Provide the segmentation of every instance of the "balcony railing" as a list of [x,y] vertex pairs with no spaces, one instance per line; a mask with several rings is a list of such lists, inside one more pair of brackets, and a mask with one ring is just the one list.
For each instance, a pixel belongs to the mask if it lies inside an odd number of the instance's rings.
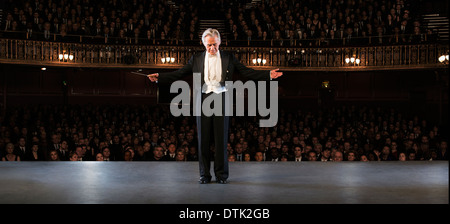
[[[380,45],[348,46],[304,47],[296,45],[287,47],[259,46],[232,46],[229,42],[221,45],[221,49],[231,51],[244,65],[251,66],[255,68],[278,67],[285,70],[315,70],[370,69],[396,69],[427,68],[446,65],[438,60],[443,55],[448,55],[448,46],[435,43],[430,43],[395,45]],[[44,41],[24,39],[13,39],[2,37],[0,41],[0,63],[8,63],[51,66],[103,67],[164,68],[177,68],[187,63],[190,57],[197,52],[205,51],[200,42],[187,45],[162,43],[156,44],[133,44],[127,43],[121,44]]]

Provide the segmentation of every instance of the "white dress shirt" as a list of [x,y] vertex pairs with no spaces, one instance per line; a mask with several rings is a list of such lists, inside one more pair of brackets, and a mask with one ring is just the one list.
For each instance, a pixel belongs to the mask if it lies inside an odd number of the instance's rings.
[[208,93],[213,92],[217,94],[227,91],[227,90],[224,85],[223,87],[220,83],[222,76],[222,66],[220,54],[218,51],[215,55],[211,55],[207,51],[205,55],[204,72],[204,78],[205,84],[202,88],[202,92],[204,93]]

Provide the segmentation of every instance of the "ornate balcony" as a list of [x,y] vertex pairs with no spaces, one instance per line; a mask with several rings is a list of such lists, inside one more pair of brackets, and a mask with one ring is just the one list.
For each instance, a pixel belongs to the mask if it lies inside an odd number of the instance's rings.
[[[398,45],[376,45],[368,44],[364,46],[312,47],[303,47],[296,43],[294,47],[272,47],[273,43],[269,40],[265,45],[257,44],[253,47],[251,42],[244,41],[246,46],[238,46],[228,42],[222,44],[221,49],[233,52],[242,63],[257,69],[264,69],[276,67],[286,71],[306,70],[315,71],[372,70],[417,69],[444,67],[448,59],[441,62],[442,55],[448,55],[448,46],[435,43],[429,43]],[[203,51],[204,49],[200,42],[185,43],[154,41],[148,44],[143,44],[139,42],[133,43],[131,39],[123,43],[85,43],[80,36],[80,41],[70,42],[60,42],[56,37],[51,41],[44,41],[25,39],[17,39],[0,37],[0,63],[48,66],[89,67],[122,68],[176,69],[184,65],[194,53]]]

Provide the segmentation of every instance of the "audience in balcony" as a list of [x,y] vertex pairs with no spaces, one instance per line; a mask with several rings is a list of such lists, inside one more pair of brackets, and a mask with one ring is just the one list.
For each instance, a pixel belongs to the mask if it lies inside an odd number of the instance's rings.
[[[390,37],[394,32],[394,28],[398,28],[404,42],[395,42],[395,44],[404,43],[417,43],[417,33],[414,38],[409,38],[413,33],[414,27],[418,27],[416,31],[424,36],[430,31],[421,29],[418,15],[411,13],[416,7],[414,2],[400,0],[364,2],[351,0],[339,1],[321,1],[310,4],[306,1],[297,2],[284,0],[274,1],[269,0],[256,4],[251,8],[244,6],[230,8],[227,13],[228,31],[230,37],[243,37],[242,33],[247,33],[248,28],[254,33],[259,29],[268,32],[269,38],[276,41],[271,43],[273,47],[281,45],[279,39],[291,39],[291,33],[296,41],[294,46],[305,46],[302,40],[309,39],[308,44],[312,46],[338,46],[343,44],[350,45],[357,45],[370,43],[379,44],[390,44],[389,40],[394,38]],[[284,46],[293,46],[292,41],[283,41]],[[340,41],[334,41],[336,39],[344,39]],[[233,23],[238,27],[232,27]],[[333,41],[325,41],[332,38]],[[422,43],[425,38],[421,38]]]
[[[390,44],[392,39],[396,44],[432,41],[436,37],[425,37],[433,34],[431,30],[422,30],[418,16],[414,11],[416,7],[414,2],[409,0],[370,1],[348,0],[339,1],[333,0],[310,3],[309,1],[271,0],[255,3],[249,8],[247,4],[233,0],[226,0],[219,3],[224,9],[226,25],[225,40],[230,40],[224,44],[237,45],[245,45],[252,44],[270,46],[338,46],[344,44],[352,44],[381,43]],[[113,0],[107,0],[100,2],[84,1],[80,2],[54,1],[50,0],[44,1],[20,0],[7,3],[6,16],[1,28],[2,31],[19,31],[23,33],[7,32],[2,35],[12,38],[24,38],[51,41],[55,40],[64,41],[128,44],[176,44],[197,43],[199,38],[199,4],[192,4],[186,1],[176,1],[174,6],[163,0],[146,1],[138,0],[130,2]],[[392,37],[397,27],[402,38]],[[67,38],[81,35],[86,37]],[[214,12],[220,15],[220,9]],[[387,36],[380,39],[379,35]],[[47,34],[49,29],[51,38]],[[378,32],[380,27],[383,32]]]
[[[6,9],[6,21],[2,26],[2,31],[20,31],[24,32],[27,31],[29,39],[33,37],[32,33],[44,33],[44,23],[51,23],[51,36],[65,35],[86,36],[85,38],[73,38],[76,40],[86,42],[101,42],[108,39],[110,43],[118,42],[114,38],[119,38],[120,31],[123,30],[128,43],[134,44],[137,42],[132,40],[138,37],[140,41],[144,39],[149,29],[153,39],[161,39],[161,33],[164,32],[164,38],[180,40],[185,39],[191,32],[195,34],[194,37],[198,38],[198,19],[195,14],[196,10],[185,7],[186,2],[182,2],[175,7],[162,0],[150,1],[144,1],[140,0],[131,2],[127,2],[112,0],[100,2],[86,1],[75,3],[64,1],[46,1],[36,2],[29,0],[18,0],[20,1],[8,2]],[[19,38],[15,35],[12,35],[8,32],[4,36]],[[50,40],[39,37],[34,39],[45,40]],[[108,33],[105,33],[105,28],[109,29]],[[134,32],[137,28],[141,32]],[[55,39],[60,40],[60,38],[51,38],[51,40]],[[65,30],[61,29],[64,24]],[[12,26],[14,22],[17,26]],[[22,38],[27,38],[24,34]]]

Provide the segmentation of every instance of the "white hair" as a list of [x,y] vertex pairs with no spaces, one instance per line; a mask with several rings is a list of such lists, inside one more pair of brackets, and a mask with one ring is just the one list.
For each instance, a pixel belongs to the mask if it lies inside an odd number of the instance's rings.
[[205,39],[207,36],[211,36],[212,37],[217,36],[220,43],[221,41],[220,34],[218,30],[217,29],[209,28],[207,29],[206,29],[202,35],[202,41],[204,45],[206,43]]

